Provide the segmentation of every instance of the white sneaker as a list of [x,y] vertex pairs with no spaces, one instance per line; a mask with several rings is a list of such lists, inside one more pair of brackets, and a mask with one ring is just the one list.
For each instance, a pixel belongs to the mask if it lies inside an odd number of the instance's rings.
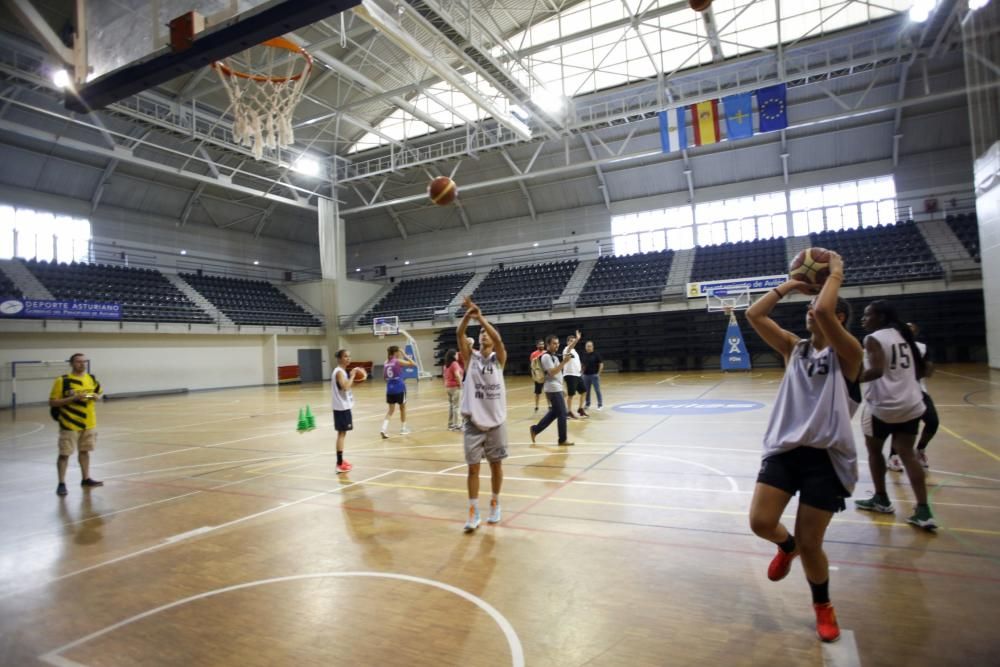
[[403,426],[400,431],[400,435],[406,435],[411,433],[411,430],[407,427]]
[[916,452],[917,459],[921,466],[925,469],[929,469],[929,463],[926,455],[924,451],[918,449]]
[[470,507],[468,520],[464,526],[464,532],[469,533],[475,531],[479,526],[481,522],[478,509]]
[[389,435],[384,431],[380,431],[380,435],[382,439],[389,439]]
[[603,406],[598,406],[597,409],[597,411],[603,411]]
[[890,471],[897,472],[902,472],[904,468],[898,455],[891,455],[888,460],[887,466]]
[[487,521],[491,524],[495,524],[501,522],[501,509],[498,501],[491,500],[490,511]]

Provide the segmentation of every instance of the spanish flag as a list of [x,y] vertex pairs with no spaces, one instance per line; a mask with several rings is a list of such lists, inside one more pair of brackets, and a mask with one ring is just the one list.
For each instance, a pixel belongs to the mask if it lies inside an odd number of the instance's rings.
[[691,124],[694,130],[695,145],[699,146],[716,143],[721,139],[718,112],[718,99],[690,105],[689,109],[691,114]]

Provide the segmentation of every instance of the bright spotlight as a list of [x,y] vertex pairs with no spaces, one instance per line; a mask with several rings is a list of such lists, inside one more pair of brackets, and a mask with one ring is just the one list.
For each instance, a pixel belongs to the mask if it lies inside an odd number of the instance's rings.
[[296,160],[291,168],[297,172],[305,175],[315,177],[319,176],[321,171],[319,162],[315,159],[303,156]]
[[60,88],[66,88],[70,86],[72,82],[68,71],[62,68],[60,68],[53,71],[51,76],[55,85]]
[[969,0],[969,9],[974,11],[986,6],[989,2],[989,0]]
[[909,16],[910,20],[916,23],[922,23],[927,20],[937,4],[937,0],[916,0],[909,11]]

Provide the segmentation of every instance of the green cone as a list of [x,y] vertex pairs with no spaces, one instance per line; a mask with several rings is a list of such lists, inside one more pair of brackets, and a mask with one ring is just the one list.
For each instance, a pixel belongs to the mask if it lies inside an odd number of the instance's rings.
[[309,423],[307,418],[302,408],[300,408],[298,416],[297,425],[297,431],[301,433],[309,430]]
[[311,412],[309,405],[307,405],[305,409],[305,417],[307,425],[307,430],[314,430],[316,427],[315,417]]

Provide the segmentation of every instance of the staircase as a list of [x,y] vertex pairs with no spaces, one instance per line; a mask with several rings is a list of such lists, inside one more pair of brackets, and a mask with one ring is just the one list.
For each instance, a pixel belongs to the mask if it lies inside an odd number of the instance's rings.
[[491,269],[487,268],[482,270],[477,271],[469,281],[461,288],[455,296],[445,307],[444,311],[436,311],[434,317],[434,321],[443,320],[452,320],[452,314],[461,306],[464,295],[471,296],[478,287],[488,275]]
[[24,299],[53,300],[53,296],[44,286],[27,268],[24,263],[16,260],[0,260],[0,270],[13,282],[15,286],[22,294]]
[[386,283],[383,287],[364,304],[355,314],[350,323],[350,327],[357,327],[359,320],[380,302],[396,285],[393,283]]
[[916,223],[918,229],[949,278],[965,275],[972,277],[981,273],[981,267],[973,260],[965,246],[944,220],[937,219]]
[[281,285],[276,285],[272,284],[274,287],[298,306],[321,322],[324,327],[326,323],[325,317],[323,315],[304,300],[292,291]]
[[587,281],[597,262],[596,259],[580,261],[577,268],[571,276],[560,296],[553,300],[552,310],[565,310],[573,307],[577,299],[583,290]]
[[209,301],[199,292],[186,282],[177,274],[161,271],[162,274],[189,299],[216,321],[217,324],[227,326],[236,326],[235,323]]
[[661,300],[665,300],[670,297],[682,296],[686,294],[686,288],[692,272],[696,253],[696,248],[679,250],[675,252],[665,286],[661,293]]

